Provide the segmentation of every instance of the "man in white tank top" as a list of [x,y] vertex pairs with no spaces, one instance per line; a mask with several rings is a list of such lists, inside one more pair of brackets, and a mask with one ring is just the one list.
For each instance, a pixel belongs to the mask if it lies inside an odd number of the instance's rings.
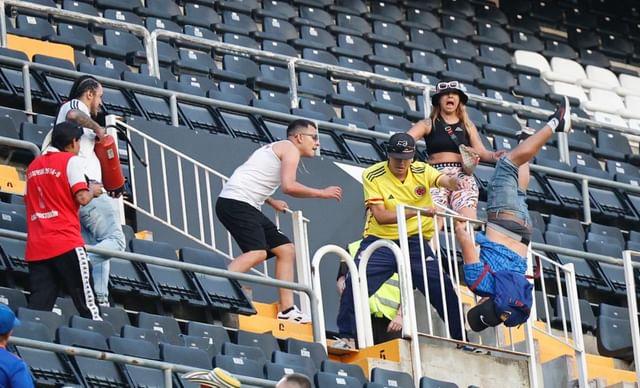
[[[300,198],[319,198],[341,200],[343,190],[337,186],[331,186],[321,189],[307,187],[296,180],[297,168],[301,157],[313,158],[319,146],[318,131],[314,123],[308,120],[295,120],[287,127],[287,139],[263,146],[254,152],[245,163],[238,167],[224,186],[216,203],[216,213],[220,221],[230,232],[243,252],[230,263],[228,269],[232,271],[245,272],[272,256],[276,256],[276,279],[292,282],[294,277],[295,250],[293,245],[261,211],[261,205],[266,202],[277,211],[284,211],[289,208],[285,201],[272,199],[271,195],[281,186],[283,193]],[[294,305],[293,292],[287,289],[280,289],[279,294],[280,298],[278,318],[303,323],[311,322],[309,316],[303,313]]]

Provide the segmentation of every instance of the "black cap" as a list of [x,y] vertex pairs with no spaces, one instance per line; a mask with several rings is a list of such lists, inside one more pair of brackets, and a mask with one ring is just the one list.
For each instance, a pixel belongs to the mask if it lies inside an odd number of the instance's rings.
[[52,133],[51,140],[51,145],[61,151],[67,146],[74,140],[80,139],[83,134],[83,128],[78,125],[74,123],[69,121],[65,121],[58,124],[54,126]]
[[477,305],[470,309],[467,314],[467,320],[471,329],[476,332],[480,332],[488,327],[495,327],[503,322],[496,312],[494,303],[492,299],[489,299],[484,302]]
[[433,94],[431,98],[432,104],[434,106],[438,105],[440,97],[445,94],[452,92],[456,93],[460,96],[460,100],[462,104],[466,104],[468,100],[468,97],[462,88],[462,84],[458,81],[451,81],[447,82],[439,82],[436,86],[435,94]]
[[401,133],[397,133],[391,136],[388,143],[387,148],[387,155],[392,158],[399,159],[413,159],[415,152],[415,140],[408,134],[403,132]]

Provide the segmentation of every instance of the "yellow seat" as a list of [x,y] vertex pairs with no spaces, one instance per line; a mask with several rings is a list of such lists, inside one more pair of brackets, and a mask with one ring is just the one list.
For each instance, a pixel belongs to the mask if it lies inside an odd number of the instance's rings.
[[11,49],[24,52],[30,60],[36,54],[41,54],[70,61],[71,63],[75,63],[73,47],[63,44],[53,43],[35,39],[13,35],[8,34],[7,37],[7,47]]
[[6,165],[0,165],[0,191],[3,192],[20,195],[24,195],[26,188],[26,182],[20,179],[18,172],[15,167],[10,166]]

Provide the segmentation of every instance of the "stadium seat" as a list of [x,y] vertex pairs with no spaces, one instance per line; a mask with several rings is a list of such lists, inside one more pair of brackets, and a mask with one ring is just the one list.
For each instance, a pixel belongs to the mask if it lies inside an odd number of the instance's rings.
[[14,327],[12,336],[20,338],[25,338],[40,341],[49,342],[53,342],[54,337],[45,324],[33,321],[21,321],[21,325]]
[[583,103],[584,108],[591,111],[596,111],[615,114],[625,116],[632,114],[631,112],[626,112],[626,108],[622,98],[615,93],[609,90],[597,89],[590,89],[589,100]]
[[142,329],[148,329],[157,332],[160,341],[169,343],[175,345],[181,345],[183,342],[180,337],[181,333],[178,323],[174,318],[162,315],[151,314],[144,312],[140,312],[138,316],[138,327]]
[[126,311],[119,307],[101,306],[99,307],[103,321],[109,322],[112,326],[116,333],[120,333],[123,326],[131,324],[129,317]]
[[214,345],[214,354],[219,354],[224,343],[230,341],[227,331],[223,327],[192,321],[187,322],[187,333],[189,337],[201,337],[207,339],[207,343]]
[[259,334],[246,331],[242,330],[238,330],[237,334],[236,343],[240,345],[251,346],[255,346],[261,348],[264,352],[267,359],[270,359],[273,352],[276,351],[280,351],[280,347],[277,341],[270,332]]
[[347,364],[326,359],[322,361],[320,371],[343,377],[349,377],[354,379],[358,381],[361,385],[367,382],[367,380],[362,370],[359,366],[352,364]]
[[17,316],[21,321],[25,321],[41,323],[46,326],[49,333],[50,338],[55,338],[55,334],[57,329],[62,326],[66,326],[69,322],[65,322],[62,316],[50,311],[42,311],[30,309],[25,307],[20,307],[22,308],[18,308]]
[[597,131],[597,146],[595,149],[596,156],[608,159],[612,159],[620,161],[626,160],[627,156],[632,154],[628,139],[618,132],[610,132],[602,130]]
[[[208,298],[209,303],[213,308],[230,310],[242,314],[253,314],[255,311],[250,303],[247,299],[238,282],[225,278],[202,274],[193,274],[194,279],[199,283],[204,293]],[[179,252],[180,260],[189,263],[213,267],[215,268],[226,269],[225,259],[221,256],[211,251],[191,248],[182,248]]]
[[371,372],[371,381],[375,383],[381,383],[387,386],[407,387],[408,388],[415,387],[412,377],[408,373],[388,370],[378,367],[374,367]]
[[[376,126],[379,122],[378,116],[374,113],[367,109],[353,106],[342,106],[342,120],[344,120],[344,124],[354,126],[361,128],[372,128]],[[336,122],[341,123],[341,119],[337,119]]]
[[28,365],[33,376],[36,384],[45,386],[66,385],[71,385],[82,386],[83,382],[82,378],[75,371],[66,355],[57,354],[53,352],[49,351],[20,346],[16,346],[16,351],[19,357],[23,359]]
[[625,359],[629,359],[633,357],[633,346],[631,342],[631,333],[630,322],[628,318],[624,319],[620,319],[601,314],[598,318],[597,341],[597,345],[599,354],[606,357],[612,357]]
[[[582,327],[582,330],[587,331],[587,330],[595,334],[595,332],[597,325],[596,318],[588,301],[584,299],[579,299],[578,304]],[[559,328],[563,327],[562,322],[562,310],[560,299],[557,295],[555,301],[554,314],[551,320],[552,324]],[[568,329],[571,330],[571,316],[567,296],[562,296],[562,303],[564,303],[564,314],[567,324]]]
[[98,333],[104,337],[104,338],[108,338],[117,334],[112,325],[109,321],[95,321],[91,319],[81,317],[77,315],[71,316],[70,325],[71,328],[78,329],[86,331],[90,331]]
[[448,79],[455,79],[466,83],[473,84],[478,79],[482,78],[482,74],[479,68],[473,62],[451,58],[447,60],[447,66],[448,70],[439,72],[438,74],[441,78]]
[[160,343],[160,349],[161,359],[166,362],[191,366],[207,370],[211,369],[211,359],[205,351],[199,349],[173,345],[164,343]]
[[457,387],[459,386],[454,383],[441,380],[438,380],[424,376],[420,379],[420,388],[459,388]]
[[219,367],[229,372],[240,375],[259,378],[264,378],[263,365],[253,360],[236,357],[221,355],[217,355],[213,361],[214,367]]
[[59,344],[80,347],[103,351],[107,351],[109,349],[107,344],[106,337],[95,331],[84,330],[75,328],[65,327],[60,327],[57,331],[57,339]]
[[27,301],[25,295],[20,290],[9,288],[4,287],[0,287],[0,303],[4,304],[8,306],[15,312],[20,308],[24,308],[27,307]]
[[319,370],[323,361],[327,360],[327,355],[325,350],[320,344],[316,343],[307,342],[291,338],[288,338],[285,342],[285,350],[287,353],[301,355],[299,356],[310,358],[314,363],[317,369]]
[[314,378],[315,383],[317,387],[338,388],[346,387],[347,388],[362,388],[362,383],[356,379],[346,376],[339,376],[334,374],[322,372],[318,372]]
[[265,364],[267,362],[267,358],[265,354],[261,348],[256,346],[240,345],[229,342],[225,342],[222,347],[221,354],[234,357],[238,357],[253,360],[261,364]]
[[441,26],[436,31],[439,35],[450,36],[455,37],[463,39],[469,37],[475,33],[475,29],[471,23],[463,18],[453,15],[444,15],[441,20]]
[[209,29],[213,29],[215,24],[222,23],[219,14],[211,7],[205,4],[201,4],[196,2],[184,2],[184,15],[179,14],[175,15],[175,20],[184,25],[190,25],[203,27]]

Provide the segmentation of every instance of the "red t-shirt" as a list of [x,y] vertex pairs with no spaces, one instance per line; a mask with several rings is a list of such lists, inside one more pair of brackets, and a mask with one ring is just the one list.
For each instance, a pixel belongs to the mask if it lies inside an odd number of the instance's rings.
[[84,164],[82,159],[69,152],[60,152],[51,146],[47,152],[34,160],[27,169],[26,192],[25,196],[27,223],[27,240],[25,257],[27,261],[39,261],[49,259],[84,245],[82,238],[78,211],[79,205],[75,199],[75,194],[81,190],[87,190],[88,186],[84,176]]

